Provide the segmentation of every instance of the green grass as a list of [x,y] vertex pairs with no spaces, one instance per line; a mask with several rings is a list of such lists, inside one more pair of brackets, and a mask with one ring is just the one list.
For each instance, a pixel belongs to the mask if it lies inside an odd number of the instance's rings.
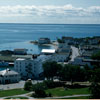
[[46,93],[51,93],[53,97],[54,96],[65,96],[74,95],[85,94],[89,94],[89,92],[88,88],[84,88],[76,89],[70,89],[66,90],[62,87],[58,88],[50,89],[46,90]]
[[9,98],[4,98],[7,99],[29,99],[26,97],[7,97]]
[[65,98],[61,98],[64,99],[89,99],[89,97],[87,96],[79,96],[81,97],[77,97]]
[[13,90],[8,90],[0,91],[0,97],[12,96],[17,95],[28,93],[29,92],[22,89],[11,89]]

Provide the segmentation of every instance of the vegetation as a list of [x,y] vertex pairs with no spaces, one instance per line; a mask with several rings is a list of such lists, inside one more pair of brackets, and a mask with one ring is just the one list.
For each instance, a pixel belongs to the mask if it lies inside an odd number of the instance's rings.
[[51,93],[53,97],[54,96],[65,96],[74,95],[85,94],[89,94],[89,92],[88,88],[84,88],[74,89],[66,89],[62,87],[57,87],[59,88],[55,88],[46,90],[45,89],[46,93]]
[[33,86],[31,81],[26,81],[24,86],[24,90],[29,91],[33,90],[32,89],[32,85]]
[[100,51],[98,52],[94,54],[93,54],[91,58],[95,60],[100,60]]
[[32,94],[32,97],[40,98],[45,97],[47,97],[47,95],[45,91],[41,88],[36,88],[34,92],[36,92]]
[[57,38],[57,42],[59,43],[63,43],[65,42],[61,39]]
[[32,97],[40,98],[47,97],[49,95],[45,93],[47,92],[43,91],[48,88],[47,87],[45,83],[44,82],[42,83],[38,83],[32,86],[34,87],[32,89],[35,93],[32,94]]
[[22,89],[11,89],[13,90],[8,90],[0,91],[0,97],[12,96],[17,95],[28,93],[29,92]]
[[[100,63],[98,64],[94,64],[95,66],[93,71],[92,69],[92,75],[91,79],[92,85],[91,83],[90,90],[91,94],[90,98],[95,99],[100,99]],[[99,60],[100,60],[100,52],[97,53],[92,56],[92,59]]]
[[86,74],[85,69],[81,68],[78,66],[69,65],[65,65],[62,69],[60,75],[61,80],[67,81],[71,81],[71,83],[75,82],[76,81],[85,81],[86,79]]
[[52,62],[47,62],[43,64],[44,74],[44,76],[48,79],[49,79],[53,80],[54,76],[59,76],[59,73],[62,67],[60,64],[56,64],[58,63],[54,61]]

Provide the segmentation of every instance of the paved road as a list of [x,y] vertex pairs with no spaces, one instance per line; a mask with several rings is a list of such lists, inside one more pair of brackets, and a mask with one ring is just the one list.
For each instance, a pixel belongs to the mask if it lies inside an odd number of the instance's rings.
[[78,55],[79,57],[79,52],[78,48],[77,48],[73,46],[71,46],[72,52],[71,60],[69,61],[74,61],[74,60]]
[[[24,88],[25,81],[20,81],[19,83],[15,83],[11,84],[0,85],[0,91],[4,90],[15,89],[20,88]],[[34,84],[36,84],[38,82],[42,82],[44,81],[39,81],[35,80],[31,82]]]

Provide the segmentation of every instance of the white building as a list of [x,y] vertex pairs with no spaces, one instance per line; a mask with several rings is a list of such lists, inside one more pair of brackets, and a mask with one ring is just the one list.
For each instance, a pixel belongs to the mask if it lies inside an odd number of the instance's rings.
[[41,53],[45,55],[50,55],[55,54],[55,49],[42,49]]
[[48,38],[39,38],[38,43],[41,44],[49,44],[50,43],[50,39]]
[[17,60],[13,63],[15,63],[14,66],[15,72],[16,70],[19,74],[20,72],[20,74],[23,79],[27,79],[31,78],[32,79],[41,77],[40,76],[43,72],[42,66],[42,62],[43,58],[40,59],[40,57],[36,59],[20,59],[22,58],[16,59]]
[[7,70],[0,71],[0,84],[7,84],[12,83],[16,83],[20,81],[20,74],[19,74],[16,72],[12,70],[6,69]]

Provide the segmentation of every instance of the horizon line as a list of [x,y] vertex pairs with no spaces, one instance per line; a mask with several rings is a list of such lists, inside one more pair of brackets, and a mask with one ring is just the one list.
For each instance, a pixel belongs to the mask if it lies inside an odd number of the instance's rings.
[[73,25],[71,24],[76,25],[100,25],[100,23],[91,23],[93,24],[87,23],[27,23],[21,22],[23,23],[18,22],[14,23],[16,22],[12,23],[14,22],[11,23],[7,22],[2,22],[4,23],[0,22],[0,24],[42,24],[47,25],[45,24],[49,24],[53,25],[51,24],[58,25]]

